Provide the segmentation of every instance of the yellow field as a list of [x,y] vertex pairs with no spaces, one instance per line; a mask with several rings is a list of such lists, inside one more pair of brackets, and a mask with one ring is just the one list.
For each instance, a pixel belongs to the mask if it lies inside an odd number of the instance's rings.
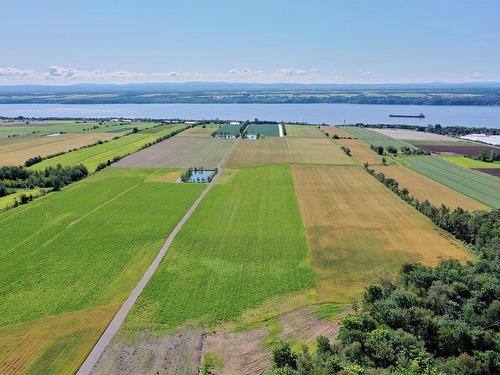
[[353,135],[342,129],[342,128],[330,126],[321,126],[321,130],[323,130],[326,134],[327,132],[331,138],[333,135],[337,135],[338,137],[355,138]]
[[115,133],[100,133],[82,134],[78,133],[76,134],[64,134],[60,136],[52,137],[23,137],[11,139],[4,139],[0,141],[0,157],[1,165],[21,165],[28,159],[35,156],[44,156],[77,148],[100,141],[109,140],[118,135]]
[[99,337],[111,320],[119,305],[106,305],[95,309],[72,312],[30,322],[13,325],[0,328],[0,374],[8,374],[31,373],[41,374],[56,373],[60,374],[69,373],[71,369],[76,369],[83,361],[94,345],[97,337]]
[[458,242],[447,235],[358,166],[294,166],[292,169],[295,188],[308,239],[311,263],[316,276],[317,301],[348,302],[359,294],[366,285],[372,282],[385,273],[395,273],[404,262],[422,262],[426,264],[435,264],[441,259],[453,257],[462,260],[470,259],[470,255]]
[[229,168],[234,168],[274,164],[319,164],[342,165],[351,165],[355,162],[343,152],[338,145],[334,144],[331,140],[324,138],[273,138],[269,137],[264,139],[260,139],[256,141],[249,141],[239,140],[238,143],[231,153],[226,163]]
[[374,166],[373,169],[377,172],[381,172],[387,177],[392,178],[398,182],[400,187],[408,190],[410,194],[421,201],[426,199],[432,204],[438,207],[443,204],[451,208],[461,207],[468,210],[490,210],[490,207],[449,188],[431,179],[417,173],[401,165],[394,164],[389,166]]
[[361,164],[366,162],[370,164],[382,164],[382,157],[373,151],[367,144],[360,140],[356,139],[339,139],[334,141],[335,142],[350,149],[353,156]]

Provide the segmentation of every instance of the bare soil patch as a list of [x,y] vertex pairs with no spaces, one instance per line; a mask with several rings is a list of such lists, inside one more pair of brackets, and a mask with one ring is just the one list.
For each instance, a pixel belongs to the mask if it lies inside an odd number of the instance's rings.
[[170,335],[156,336],[151,331],[145,331],[138,334],[132,339],[117,336],[106,349],[96,365],[92,373],[94,375],[127,374],[149,374],[168,375],[177,374],[190,375],[198,373],[200,364],[202,349],[202,338],[205,332],[201,327],[191,329],[184,329]]
[[498,152],[499,148],[494,147],[490,146],[486,146],[480,145],[474,146],[466,145],[468,146],[458,145],[440,145],[418,144],[413,144],[417,147],[421,149],[429,152],[438,153],[446,153],[457,154],[467,156],[477,155],[482,151],[489,152],[491,151]]
[[500,178],[500,168],[472,168],[473,170],[488,174],[496,177]]
[[224,155],[233,142],[211,138],[189,137],[180,137],[176,136],[128,156],[113,165],[117,167],[141,167],[145,168],[168,167],[174,167],[183,168],[194,167],[215,168],[222,159]]
[[370,128],[372,130],[390,137],[393,138],[403,140],[415,140],[438,141],[443,141],[458,142],[459,139],[439,134],[430,133],[410,130],[402,129],[390,129]]

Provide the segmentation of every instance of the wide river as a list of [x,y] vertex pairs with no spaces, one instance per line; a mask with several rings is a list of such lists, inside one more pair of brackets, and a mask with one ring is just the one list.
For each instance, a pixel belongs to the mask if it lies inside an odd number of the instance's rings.
[[[0,116],[13,117],[21,116],[30,117],[107,117],[150,118],[154,119],[171,118],[194,119],[252,120],[256,118],[264,120],[338,124],[351,123],[424,125],[433,124],[500,128],[500,107],[463,106],[389,105],[329,104],[85,104],[81,105],[65,104],[0,104]],[[426,115],[425,119],[407,118],[390,118],[388,114],[404,114],[416,115],[422,112]]]

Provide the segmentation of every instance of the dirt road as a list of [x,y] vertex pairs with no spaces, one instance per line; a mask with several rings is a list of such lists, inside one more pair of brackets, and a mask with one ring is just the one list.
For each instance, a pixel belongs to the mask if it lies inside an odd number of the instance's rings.
[[200,195],[186,213],[170,234],[157,255],[141,279],[135,287],[125,302],[114,317],[78,371],[76,375],[89,375],[104,351],[106,347],[111,341],[119,329],[128,313],[131,309],[144,288],[147,284],[171,245],[177,234],[181,229],[201,202],[217,181],[222,172],[222,167],[227,157],[238,141],[237,139],[226,153],[218,165],[218,174],[215,175],[212,181]]

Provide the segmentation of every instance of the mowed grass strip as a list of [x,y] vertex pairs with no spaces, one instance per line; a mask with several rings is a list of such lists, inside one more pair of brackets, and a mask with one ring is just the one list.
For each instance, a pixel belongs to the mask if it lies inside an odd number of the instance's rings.
[[117,134],[107,133],[92,133],[90,134],[65,134],[53,137],[42,136],[28,137],[21,137],[17,138],[0,140],[0,165],[22,165],[28,159],[35,156],[45,156],[61,152],[69,151],[74,148],[79,148],[86,145],[92,144],[100,140],[102,141],[109,140],[117,136]]
[[459,192],[491,207],[496,208],[500,208],[500,181],[497,177],[491,176],[460,167],[443,159],[438,156],[418,156],[398,157],[398,160],[411,169]]
[[[67,345],[56,336],[42,340],[43,346],[31,348],[30,354],[22,351],[23,343],[45,327],[47,318],[77,311],[98,308],[105,305],[114,305],[118,309],[149,265],[171,231],[204,188],[201,184],[184,184],[156,182],[156,178],[170,174],[170,170],[125,170],[110,168],[65,188],[60,192],[47,195],[27,205],[10,210],[0,215],[0,237],[2,241],[0,249],[0,328],[3,342],[12,342],[19,350],[0,352],[0,366],[17,361],[19,356],[27,366],[41,356],[50,354],[49,358],[73,350],[68,346],[77,341],[71,338],[72,333],[68,331]],[[87,347],[97,339],[109,320],[104,318],[99,323],[100,331],[93,335],[82,334]],[[69,366],[75,359],[66,355],[66,366],[61,365],[61,372],[55,369],[44,373],[73,373],[76,369]],[[33,326],[26,332],[24,322],[32,322]],[[82,351],[75,363],[83,359],[86,353]],[[75,334],[79,335],[79,325],[75,323]]]
[[240,140],[229,156],[227,163],[228,168],[234,168],[278,164],[326,164],[351,165],[356,163],[342,151],[338,145],[334,144],[331,140],[324,138],[292,138],[285,137],[281,138],[270,138],[260,139],[256,141],[248,141]]
[[215,168],[233,143],[233,141],[223,140],[214,138],[182,137],[175,136],[124,158],[114,165],[127,168],[134,167],[146,168],[157,167],[170,167],[183,168],[194,167]]
[[394,147],[399,150],[401,147],[405,146],[407,147],[412,145],[407,143],[400,140],[396,139],[390,137],[367,128],[358,127],[345,126],[341,128],[346,131],[352,135],[362,140],[369,145],[388,147],[390,146]]
[[75,151],[53,158],[45,160],[30,167],[32,169],[42,170],[49,166],[56,166],[58,163],[64,166],[71,165],[83,164],[88,168],[90,172],[94,172],[97,166],[102,163],[112,159],[116,156],[121,156],[138,151],[145,143],[152,142],[162,136],[169,134],[184,127],[184,125],[168,125],[156,128],[157,131],[153,133],[141,133],[131,134],[103,144]]
[[445,258],[469,259],[469,254],[459,243],[446,235],[420,214],[358,166],[292,166],[294,184],[308,239],[312,267],[315,274],[317,290],[317,301],[322,302],[349,302],[355,297],[369,284],[385,273],[395,273],[404,262],[422,262],[428,264],[434,264]]
[[287,124],[285,125],[286,131],[286,136],[290,137],[309,138],[321,138],[325,136],[317,126],[299,125]]
[[130,329],[155,328],[171,329],[189,321],[198,324],[209,324],[234,319],[244,311],[258,305],[272,297],[302,290],[313,286],[313,276],[308,264],[307,243],[294,191],[290,166],[274,166],[234,170],[215,185],[176,237],[169,251],[126,320],[126,327]]
[[451,208],[461,207],[467,210],[490,210],[490,207],[460,193],[437,182],[427,177],[413,171],[401,165],[395,164],[385,166],[376,166],[372,167],[377,173],[382,173],[387,177],[392,178],[399,183],[400,188],[405,188],[411,193],[409,194],[421,201],[427,200],[433,205],[438,207],[443,204]]

